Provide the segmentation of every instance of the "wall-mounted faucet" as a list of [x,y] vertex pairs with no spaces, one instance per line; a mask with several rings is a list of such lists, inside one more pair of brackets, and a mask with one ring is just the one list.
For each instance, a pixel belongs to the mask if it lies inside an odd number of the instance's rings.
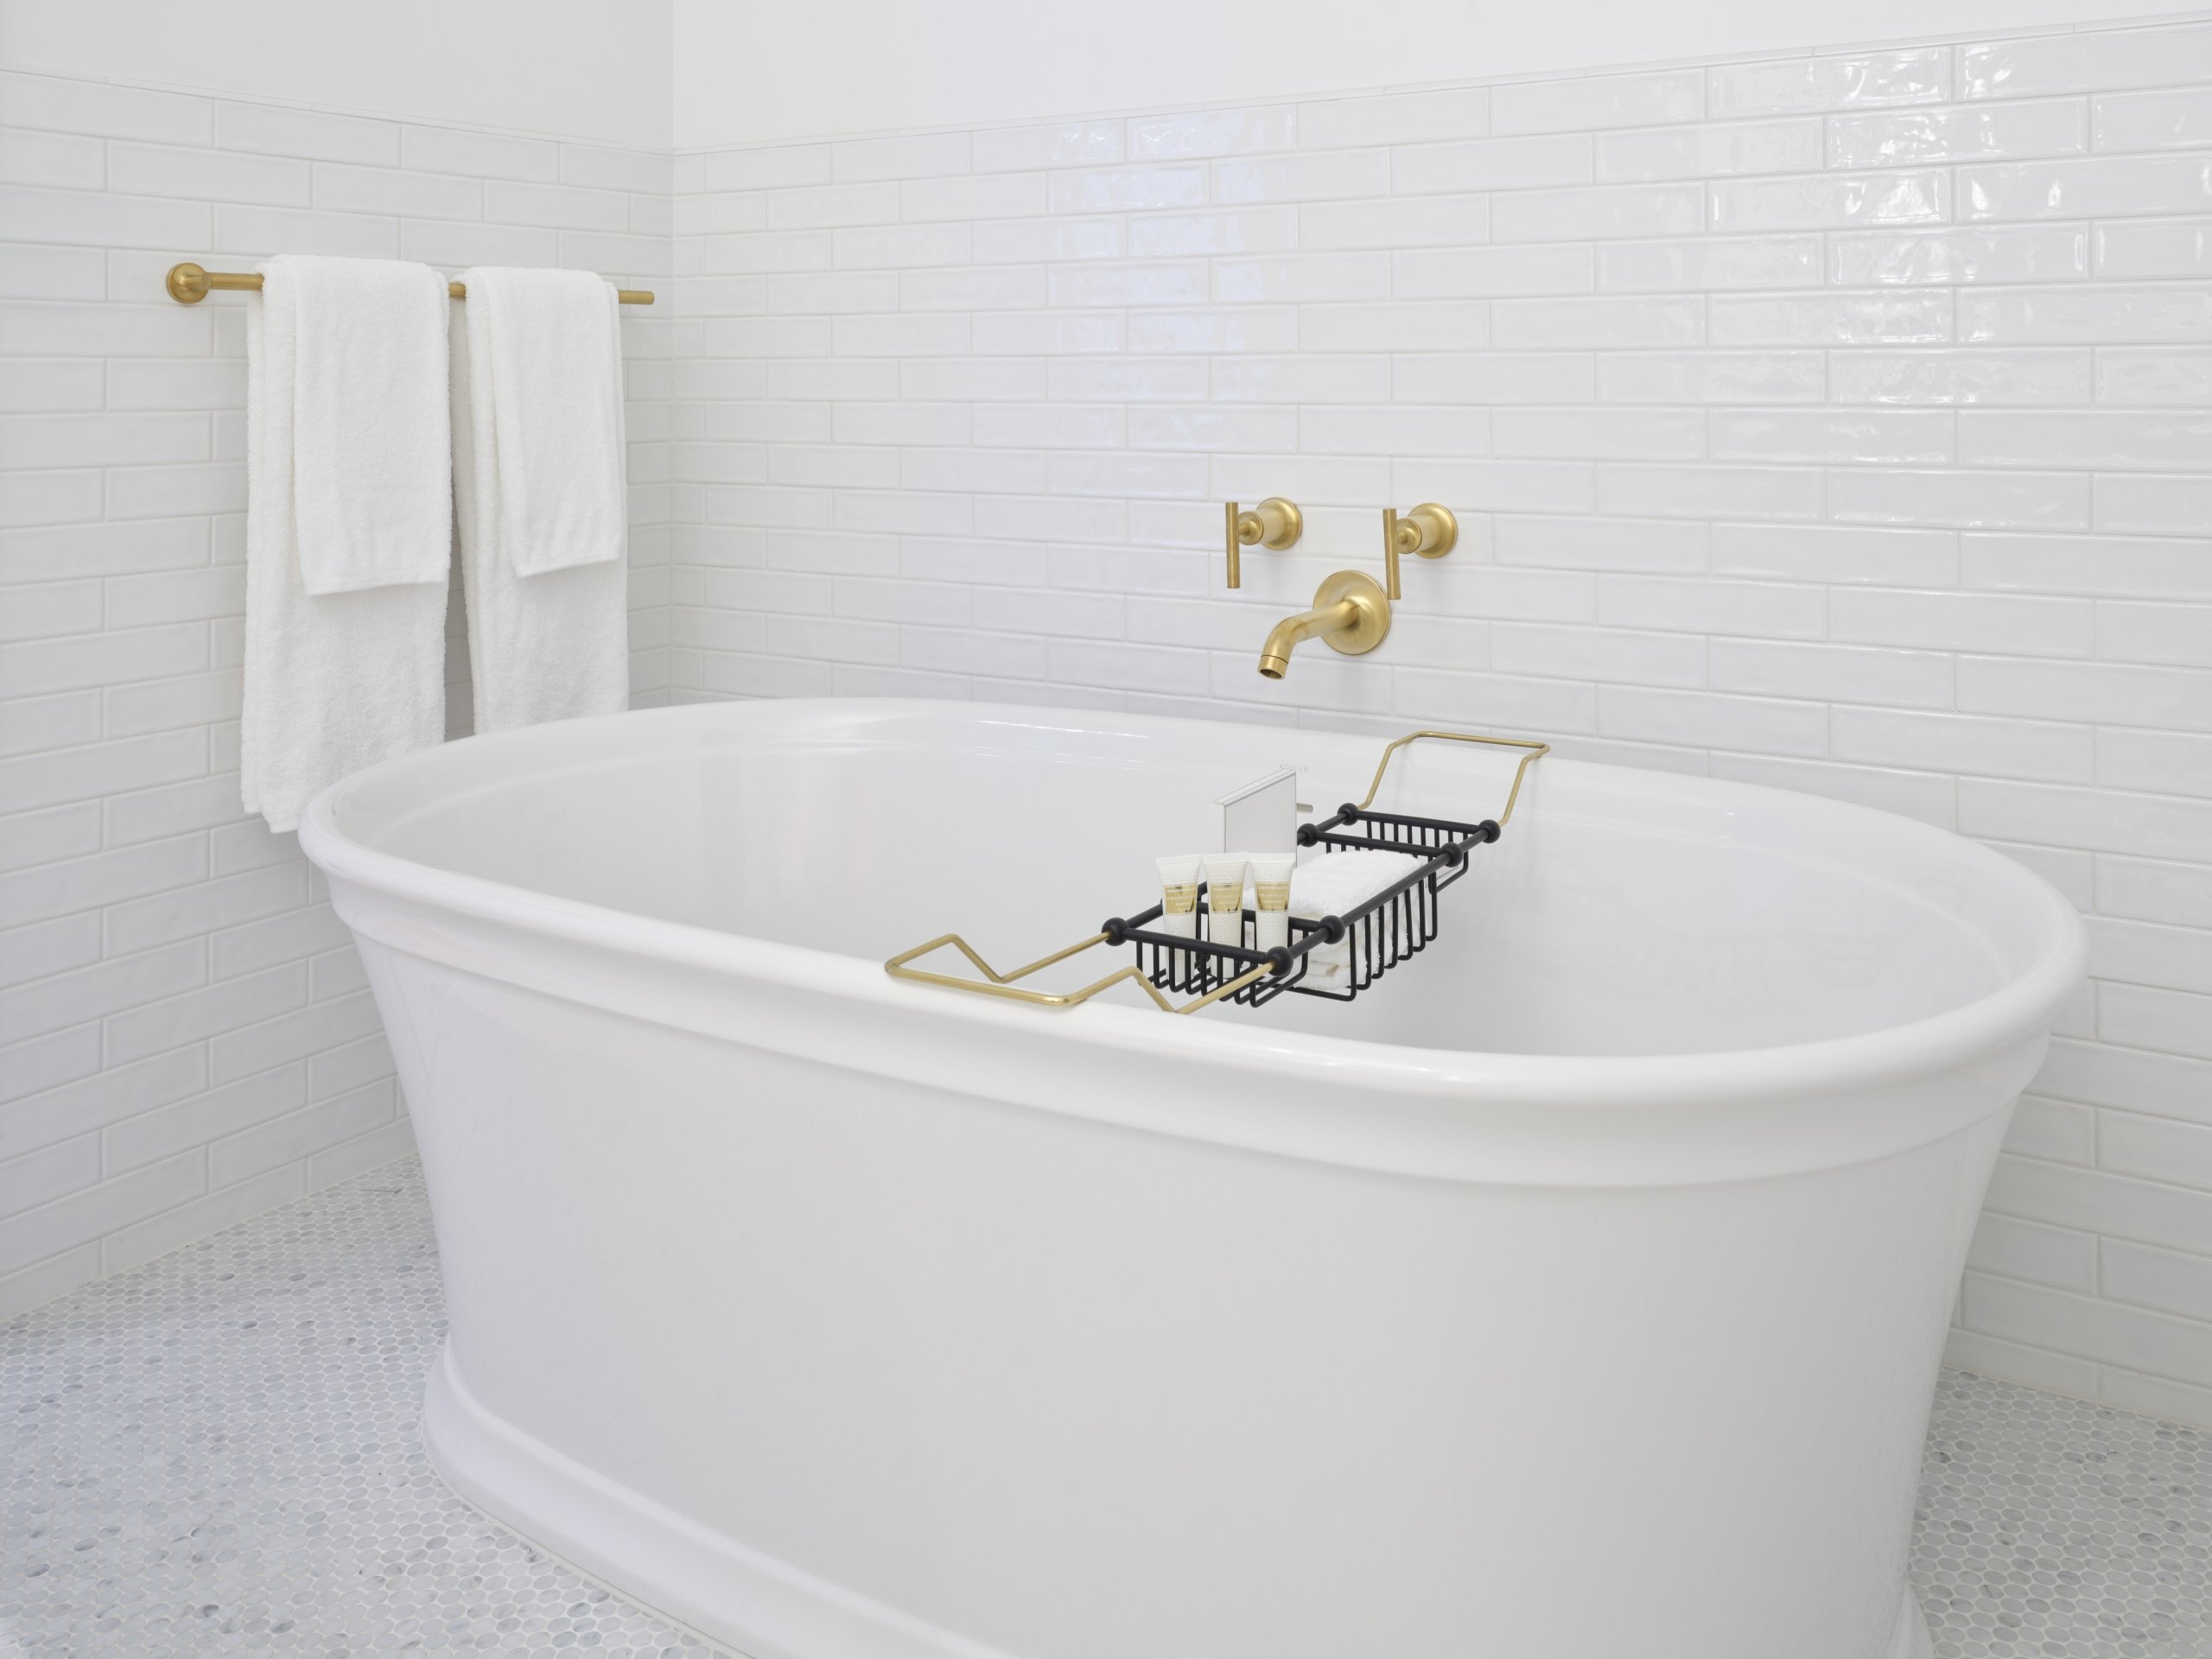
[[1391,613],[1385,589],[1363,572],[1339,570],[1325,579],[1314,595],[1314,608],[1281,621],[1269,632],[1259,663],[1259,674],[1272,680],[1282,678],[1295,645],[1309,639],[1323,639],[1338,652],[1363,655],[1382,643],[1389,631]]
[[[1328,576],[1316,591],[1313,609],[1280,621],[1268,633],[1257,668],[1263,677],[1281,679],[1298,644],[1319,638],[1340,653],[1363,654],[1374,650],[1389,633],[1392,602],[1402,596],[1400,559],[1408,551],[1429,559],[1444,556],[1457,543],[1457,519],[1447,507],[1427,502],[1401,516],[1393,509],[1384,509],[1384,560],[1388,587],[1356,570],[1340,570]],[[1232,540],[1231,570],[1236,569]]]

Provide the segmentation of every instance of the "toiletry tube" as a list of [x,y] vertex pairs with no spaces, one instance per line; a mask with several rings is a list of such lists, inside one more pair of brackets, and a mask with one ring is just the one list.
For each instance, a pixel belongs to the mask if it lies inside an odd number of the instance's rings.
[[1243,940],[1242,913],[1249,855],[1240,853],[1208,855],[1204,858],[1209,910],[1207,937],[1212,943],[1242,946]]
[[1264,951],[1289,944],[1288,915],[1290,887],[1296,859],[1294,853],[1254,854],[1249,858],[1249,872],[1255,899],[1255,949]]
[[[1154,925],[1159,932],[1185,938],[1196,938],[1198,894],[1202,865],[1200,855],[1166,855],[1155,860],[1163,894],[1162,913]],[[1168,951],[1166,967],[1171,986],[1179,988],[1185,985],[1189,973],[1189,952]]]
[[1195,937],[1197,905],[1202,860],[1198,855],[1162,856],[1155,861],[1163,893],[1163,912],[1157,924],[1158,931],[1182,937]]

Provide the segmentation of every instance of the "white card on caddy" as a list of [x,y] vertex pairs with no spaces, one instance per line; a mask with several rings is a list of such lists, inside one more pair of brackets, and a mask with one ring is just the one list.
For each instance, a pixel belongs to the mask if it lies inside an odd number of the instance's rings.
[[1206,850],[1212,852],[1281,853],[1295,850],[1298,820],[1298,770],[1287,766],[1227,793],[1211,803],[1208,810]]

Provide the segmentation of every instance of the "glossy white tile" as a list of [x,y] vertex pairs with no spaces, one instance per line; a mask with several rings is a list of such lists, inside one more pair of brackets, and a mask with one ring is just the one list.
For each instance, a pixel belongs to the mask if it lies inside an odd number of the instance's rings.
[[1717,123],[1602,133],[1596,141],[1596,176],[1603,181],[1650,181],[1817,170],[1823,165],[1823,133],[1818,118],[1801,117],[1760,122]]
[[1946,47],[1931,47],[1816,54],[1773,60],[1716,66],[1708,72],[1709,106],[1714,118],[1943,102],[1951,92],[1950,53]]

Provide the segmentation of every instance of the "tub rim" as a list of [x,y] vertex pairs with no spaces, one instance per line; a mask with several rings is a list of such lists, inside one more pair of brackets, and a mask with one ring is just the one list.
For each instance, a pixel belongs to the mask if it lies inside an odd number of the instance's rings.
[[[1981,997],[1941,1014],[1845,1037],[1762,1047],[1675,1053],[1584,1056],[1429,1048],[1161,1014],[1155,1008],[1092,1002],[1065,1009],[1039,1008],[891,978],[877,961],[633,912],[440,868],[373,847],[338,827],[337,805],[348,791],[450,748],[447,744],[382,761],[328,787],[311,803],[298,827],[302,852],[332,879],[442,912],[733,982],[768,984],[904,1019],[927,1014],[979,1030],[1005,1030],[1031,1039],[1047,1033],[1087,1047],[1208,1063],[1404,1096],[1504,1099],[1549,1108],[1733,1104],[1848,1095],[1947,1070],[2047,1033],[2060,1006],[2085,975],[2087,930],[2075,908],[2039,874],[1958,833],[1863,805],[1762,785],[1583,761],[1577,765],[1679,786],[1700,785],[1755,801],[1763,797],[1949,841],[2016,893],[2041,925],[2038,952],[2018,974]],[[1123,732],[1247,724],[1018,704],[887,698],[827,697],[675,706],[521,728],[456,741],[499,741],[554,729],[755,707],[1025,719],[1049,721],[1071,731]]]

